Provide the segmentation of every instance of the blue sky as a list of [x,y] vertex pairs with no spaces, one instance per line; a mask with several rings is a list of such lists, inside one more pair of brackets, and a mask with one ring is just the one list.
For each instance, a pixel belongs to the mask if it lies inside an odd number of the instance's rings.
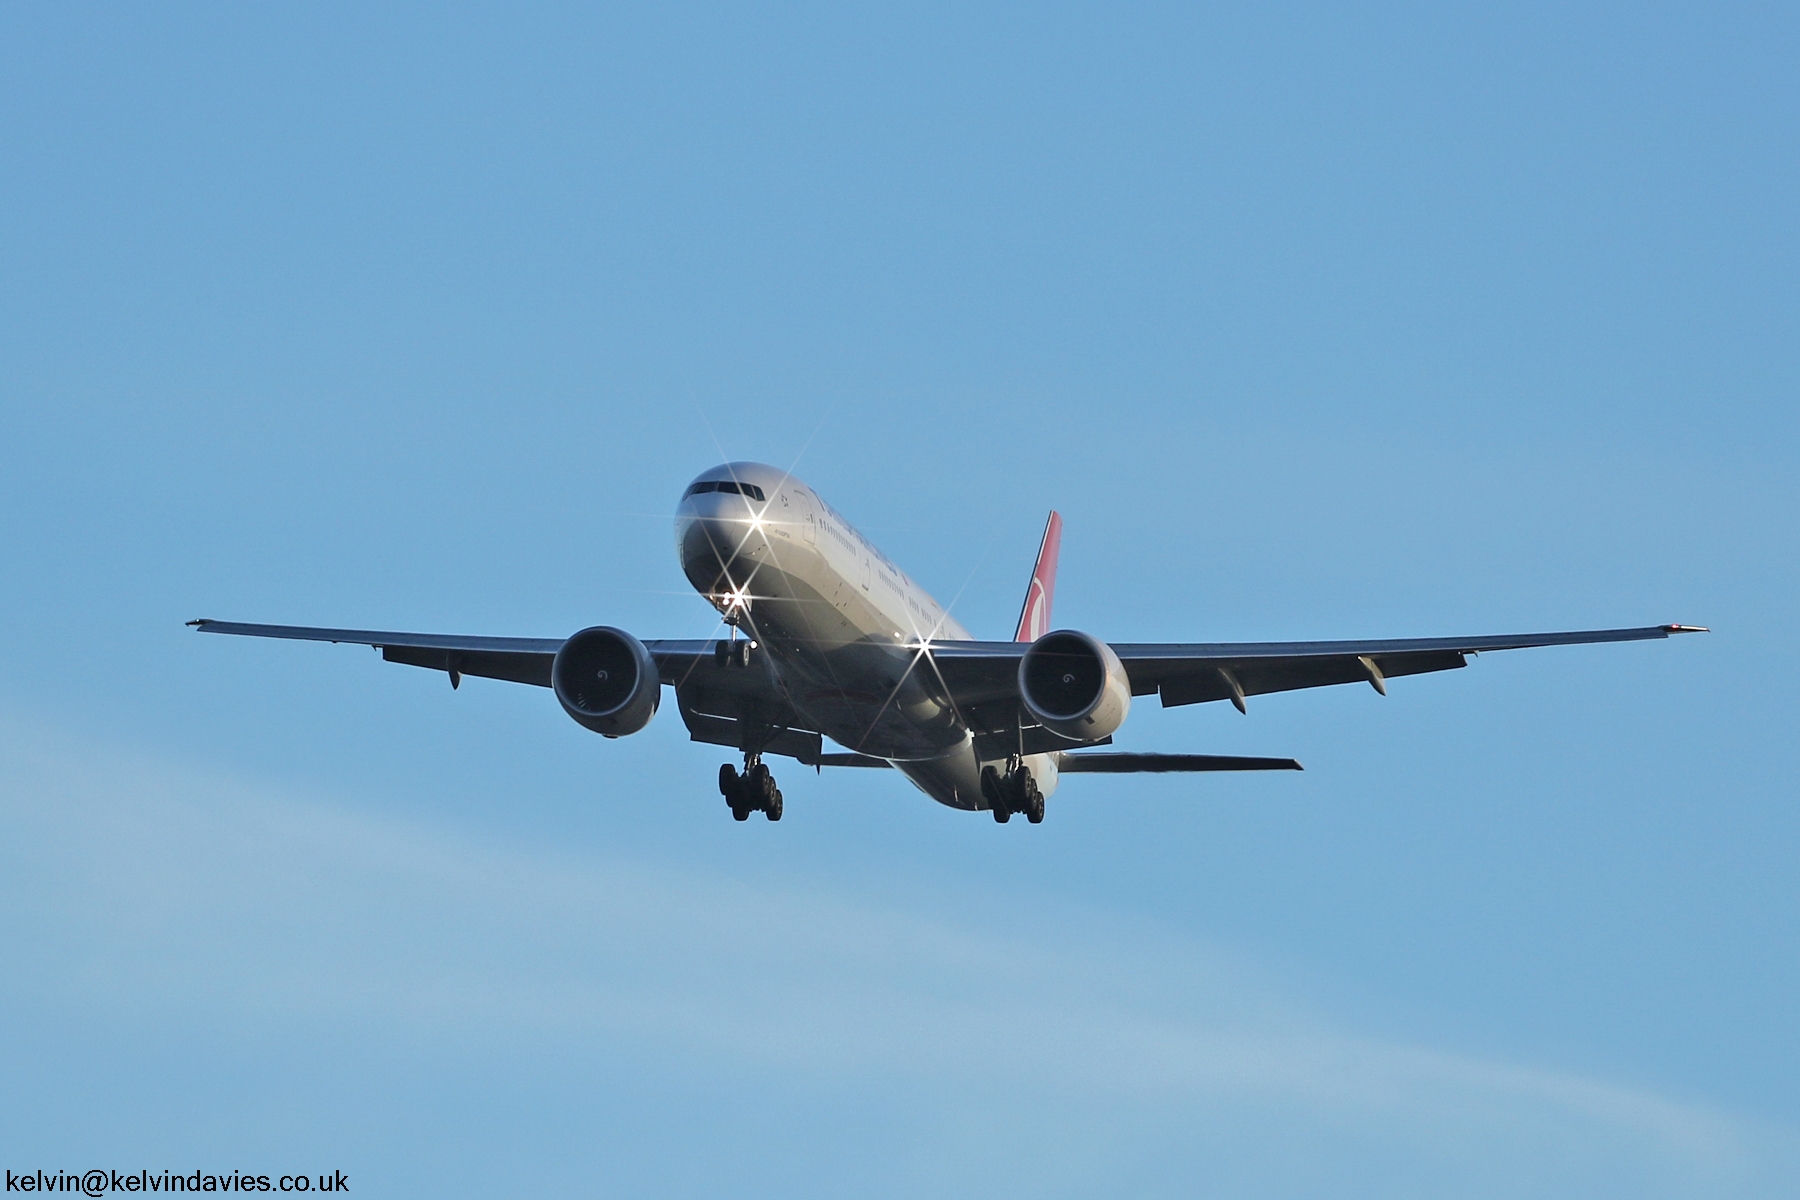
[[[10,1169],[346,1170],[362,1195],[952,1195],[1783,1196],[1800,1186],[1800,814],[1796,814],[1797,96],[1795,14],[1780,6],[1094,8],[958,6],[894,9],[6,8],[0,82],[0,1155]],[[781,773],[787,819],[736,825],[711,786],[720,755],[688,742],[673,711],[618,743],[580,731],[543,691],[383,665],[366,650],[196,638],[192,616],[554,637],[602,621],[649,636],[706,636],[715,622],[677,569],[669,519],[682,484],[723,457],[791,464],[980,636],[1010,630],[1047,508],[1066,515],[1057,620],[1117,640],[1407,636],[1691,621],[1710,636],[1482,657],[1463,672],[1221,706],[1134,709],[1124,747],[1298,756],[1303,776],[1068,780],[1039,828],[949,812],[885,772]]]

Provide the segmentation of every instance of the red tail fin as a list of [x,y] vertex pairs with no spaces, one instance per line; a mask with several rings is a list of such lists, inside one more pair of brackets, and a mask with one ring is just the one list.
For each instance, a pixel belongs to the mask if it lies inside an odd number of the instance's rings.
[[1015,641],[1032,642],[1049,631],[1062,528],[1061,516],[1053,510],[1049,516],[1015,636]]

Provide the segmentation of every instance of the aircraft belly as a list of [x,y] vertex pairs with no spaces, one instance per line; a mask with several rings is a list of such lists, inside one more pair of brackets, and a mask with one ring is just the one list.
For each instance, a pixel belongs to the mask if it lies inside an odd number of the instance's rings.
[[[894,762],[894,766],[927,795],[945,805],[967,811],[987,810],[992,807],[982,792],[980,781],[983,768],[990,765],[1004,771],[1006,764],[1000,761],[984,762],[979,758],[971,742],[948,754],[932,759]],[[1031,755],[1023,760],[1039,787],[1041,794],[1048,796],[1055,791],[1058,781],[1058,772],[1052,755]]]
[[789,703],[820,731],[847,748],[878,757],[898,759],[935,758],[969,737],[953,706],[926,687],[913,652],[866,641],[827,649],[795,640],[776,640],[779,675]]
[[981,765],[971,743],[950,754],[934,759],[895,762],[894,766],[922,791],[941,804],[966,811],[976,811],[989,807],[980,788]]

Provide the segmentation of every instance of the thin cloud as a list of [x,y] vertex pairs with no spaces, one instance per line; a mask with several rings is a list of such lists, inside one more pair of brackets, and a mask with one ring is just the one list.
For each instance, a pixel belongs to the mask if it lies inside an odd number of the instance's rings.
[[21,931],[5,993],[94,1005],[348,1019],[428,1034],[499,1028],[590,1050],[627,1040],[671,1056],[829,1079],[874,1072],[952,1096],[1061,1097],[1066,1108],[1271,1105],[1410,1138],[1522,1139],[1530,1147],[1585,1145],[1716,1188],[1755,1176],[1771,1131],[1706,1106],[1565,1072],[1356,1036],[1199,946],[1089,930],[1002,937],[943,918],[652,863],[593,858],[357,812],[322,800],[273,795],[261,786],[123,757],[0,718],[0,821],[7,872],[0,894]]

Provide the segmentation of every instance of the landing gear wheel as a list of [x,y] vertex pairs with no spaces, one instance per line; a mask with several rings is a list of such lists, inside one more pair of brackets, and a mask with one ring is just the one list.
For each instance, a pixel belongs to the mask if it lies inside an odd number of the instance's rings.
[[1009,771],[1003,778],[995,774],[990,780],[984,772],[984,789],[993,807],[996,821],[1003,823],[1014,813],[1023,813],[1031,824],[1041,823],[1045,812],[1044,797],[1029,769],[1022,764]]
[[982,769],[980,780],[982,795],[988,801],[995,823],[1006,823],[1010,818],[1011,810],[1007,802],[1006,787],[997,769],[992,766],[987,766]]
[[747,811],[763,811],[770,821],[779,821],[782,813],[782,795],[769,769],[758,761],[748,769],[739,782],[741,803]]
[[1021,766],[1016,777],[1019,800],[1018,809],[1026,815],[1029,822],[1034,824],[1041,823],[1044,815],[1044,798],[1033,776]]
[[719,789],[731,810],[734,819],[741,822],[747,820],[751,809],[745,801],[748,793],[747,778],[740,777],[737,771],[730,763],[721,765],[718,783]]

